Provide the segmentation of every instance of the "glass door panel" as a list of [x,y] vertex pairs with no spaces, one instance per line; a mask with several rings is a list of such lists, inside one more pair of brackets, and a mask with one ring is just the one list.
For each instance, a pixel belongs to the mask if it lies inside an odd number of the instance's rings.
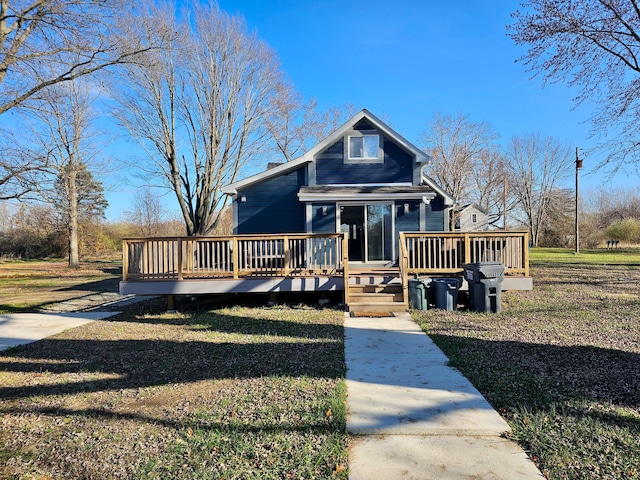
[[366,205],[367,252],[367,261],[384,261],[391,260],[392,256],[392,234],[391,205]]
[[352,261],[358,261],[365,262],[364,256],[365,252],[364,248],[365,242],[365,230],[364,226],[365,222],[364,206],[361,205],[357,206],[345,206],[341,207],[341,220],[340,231],[347,234],[348,244],[348,258]]

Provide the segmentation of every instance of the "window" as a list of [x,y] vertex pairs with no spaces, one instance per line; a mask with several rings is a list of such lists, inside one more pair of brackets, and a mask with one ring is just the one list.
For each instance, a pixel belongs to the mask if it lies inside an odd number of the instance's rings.
[[472,214],[472,223],[477,223],[477,214]]
[[382,156],[380,150],[380,135],[376,133],[377,134],[359,134],[349,135],[347,138],[347,144],[345,150],[345,161],[355,163],[382,163]]

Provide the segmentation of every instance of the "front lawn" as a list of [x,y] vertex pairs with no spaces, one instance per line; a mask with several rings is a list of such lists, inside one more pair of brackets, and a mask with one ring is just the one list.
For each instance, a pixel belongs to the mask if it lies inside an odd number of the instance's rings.
[[342,311],[278,307],[274,308],[230,308],[197,313],[127,315],[111,320],[96,322],[32,344],[0,353],[0,478],[152,478],[303,479],[346,478],[347,456]]
[[586,251],[577,256],[570,252],[534,249],[531,256],[534,290],[530,292],[508,292],[503,295],[503,309],[500,314],[430,311],[417,313],[414,318],[449,357],[452,364],[463,372],[513,427],[513,438],[523,446],[546,476],[551,479],[639,479],[640,475],[640,258],[638,251],[622,252]]

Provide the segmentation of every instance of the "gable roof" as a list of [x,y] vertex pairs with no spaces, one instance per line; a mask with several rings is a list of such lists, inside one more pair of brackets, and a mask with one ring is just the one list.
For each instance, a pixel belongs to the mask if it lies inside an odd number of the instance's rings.
[[486,215],[488,213],[487,212],[475,203],[468,203],[470,204],[461,205],[455,208],[455,212],[458,214],[463,214],[466,210],[473,209],[477,211]]
[[[364,108],[327,137],[301,156],[295,159],[223,187],[222,192],[229,195],[237,194],[238,190],[290,172],[297,169],[314,160],[315,155],[319,153],[339,140],[359,122],[365,119],[376,129],[382,132],[416,158],[416,163],[425,164],[430,160],[430,156],[411,143],[381,120]],[[429,178],[423,175],[423,182],[445,198],[445,204],[450,205],[456,202],[439,187]]]

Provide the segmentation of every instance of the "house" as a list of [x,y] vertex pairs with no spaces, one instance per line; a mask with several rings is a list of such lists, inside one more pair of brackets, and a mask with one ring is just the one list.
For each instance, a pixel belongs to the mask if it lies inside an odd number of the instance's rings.
[[489,229],[488,214],[475,203],[471,203],[458,207],[454,210],[455,225],[455,229],[459,231],[466,231],[470,232],[481,231],[485,231]]
[[232,197],[233,235],[213,237],[132,238],[123,240],[123,276],[120,286],[120,294],[166,295],[172,308],[174,295],[189,295],[267,293],[274,297],[281,292],[342,292],[345,305],[352,311],[402,311],[408,307],[408,281],[412,275],[462,275],[462,264],[483,261],[501,261],[506,267],[503,289],[530,289],[527,232],[447,232],[455,200],[423,172],[430,158],[370,112],[363,110],[302,156],[286,163],[269,165],[265,171],[225,186],[223,192]]
[[374,115],[366,110],[362,110],[332,134],[299,158],[270,168],[263,172],[227,186],[222,191],[233,197],[233,235],[252,234],[305,233],[344,233],[348,238],[348,261],[369,265],[393,264],[398,258],[398,232],[403,231],[448,231],[448,217],[456,201],[423,172],[429,157]]

